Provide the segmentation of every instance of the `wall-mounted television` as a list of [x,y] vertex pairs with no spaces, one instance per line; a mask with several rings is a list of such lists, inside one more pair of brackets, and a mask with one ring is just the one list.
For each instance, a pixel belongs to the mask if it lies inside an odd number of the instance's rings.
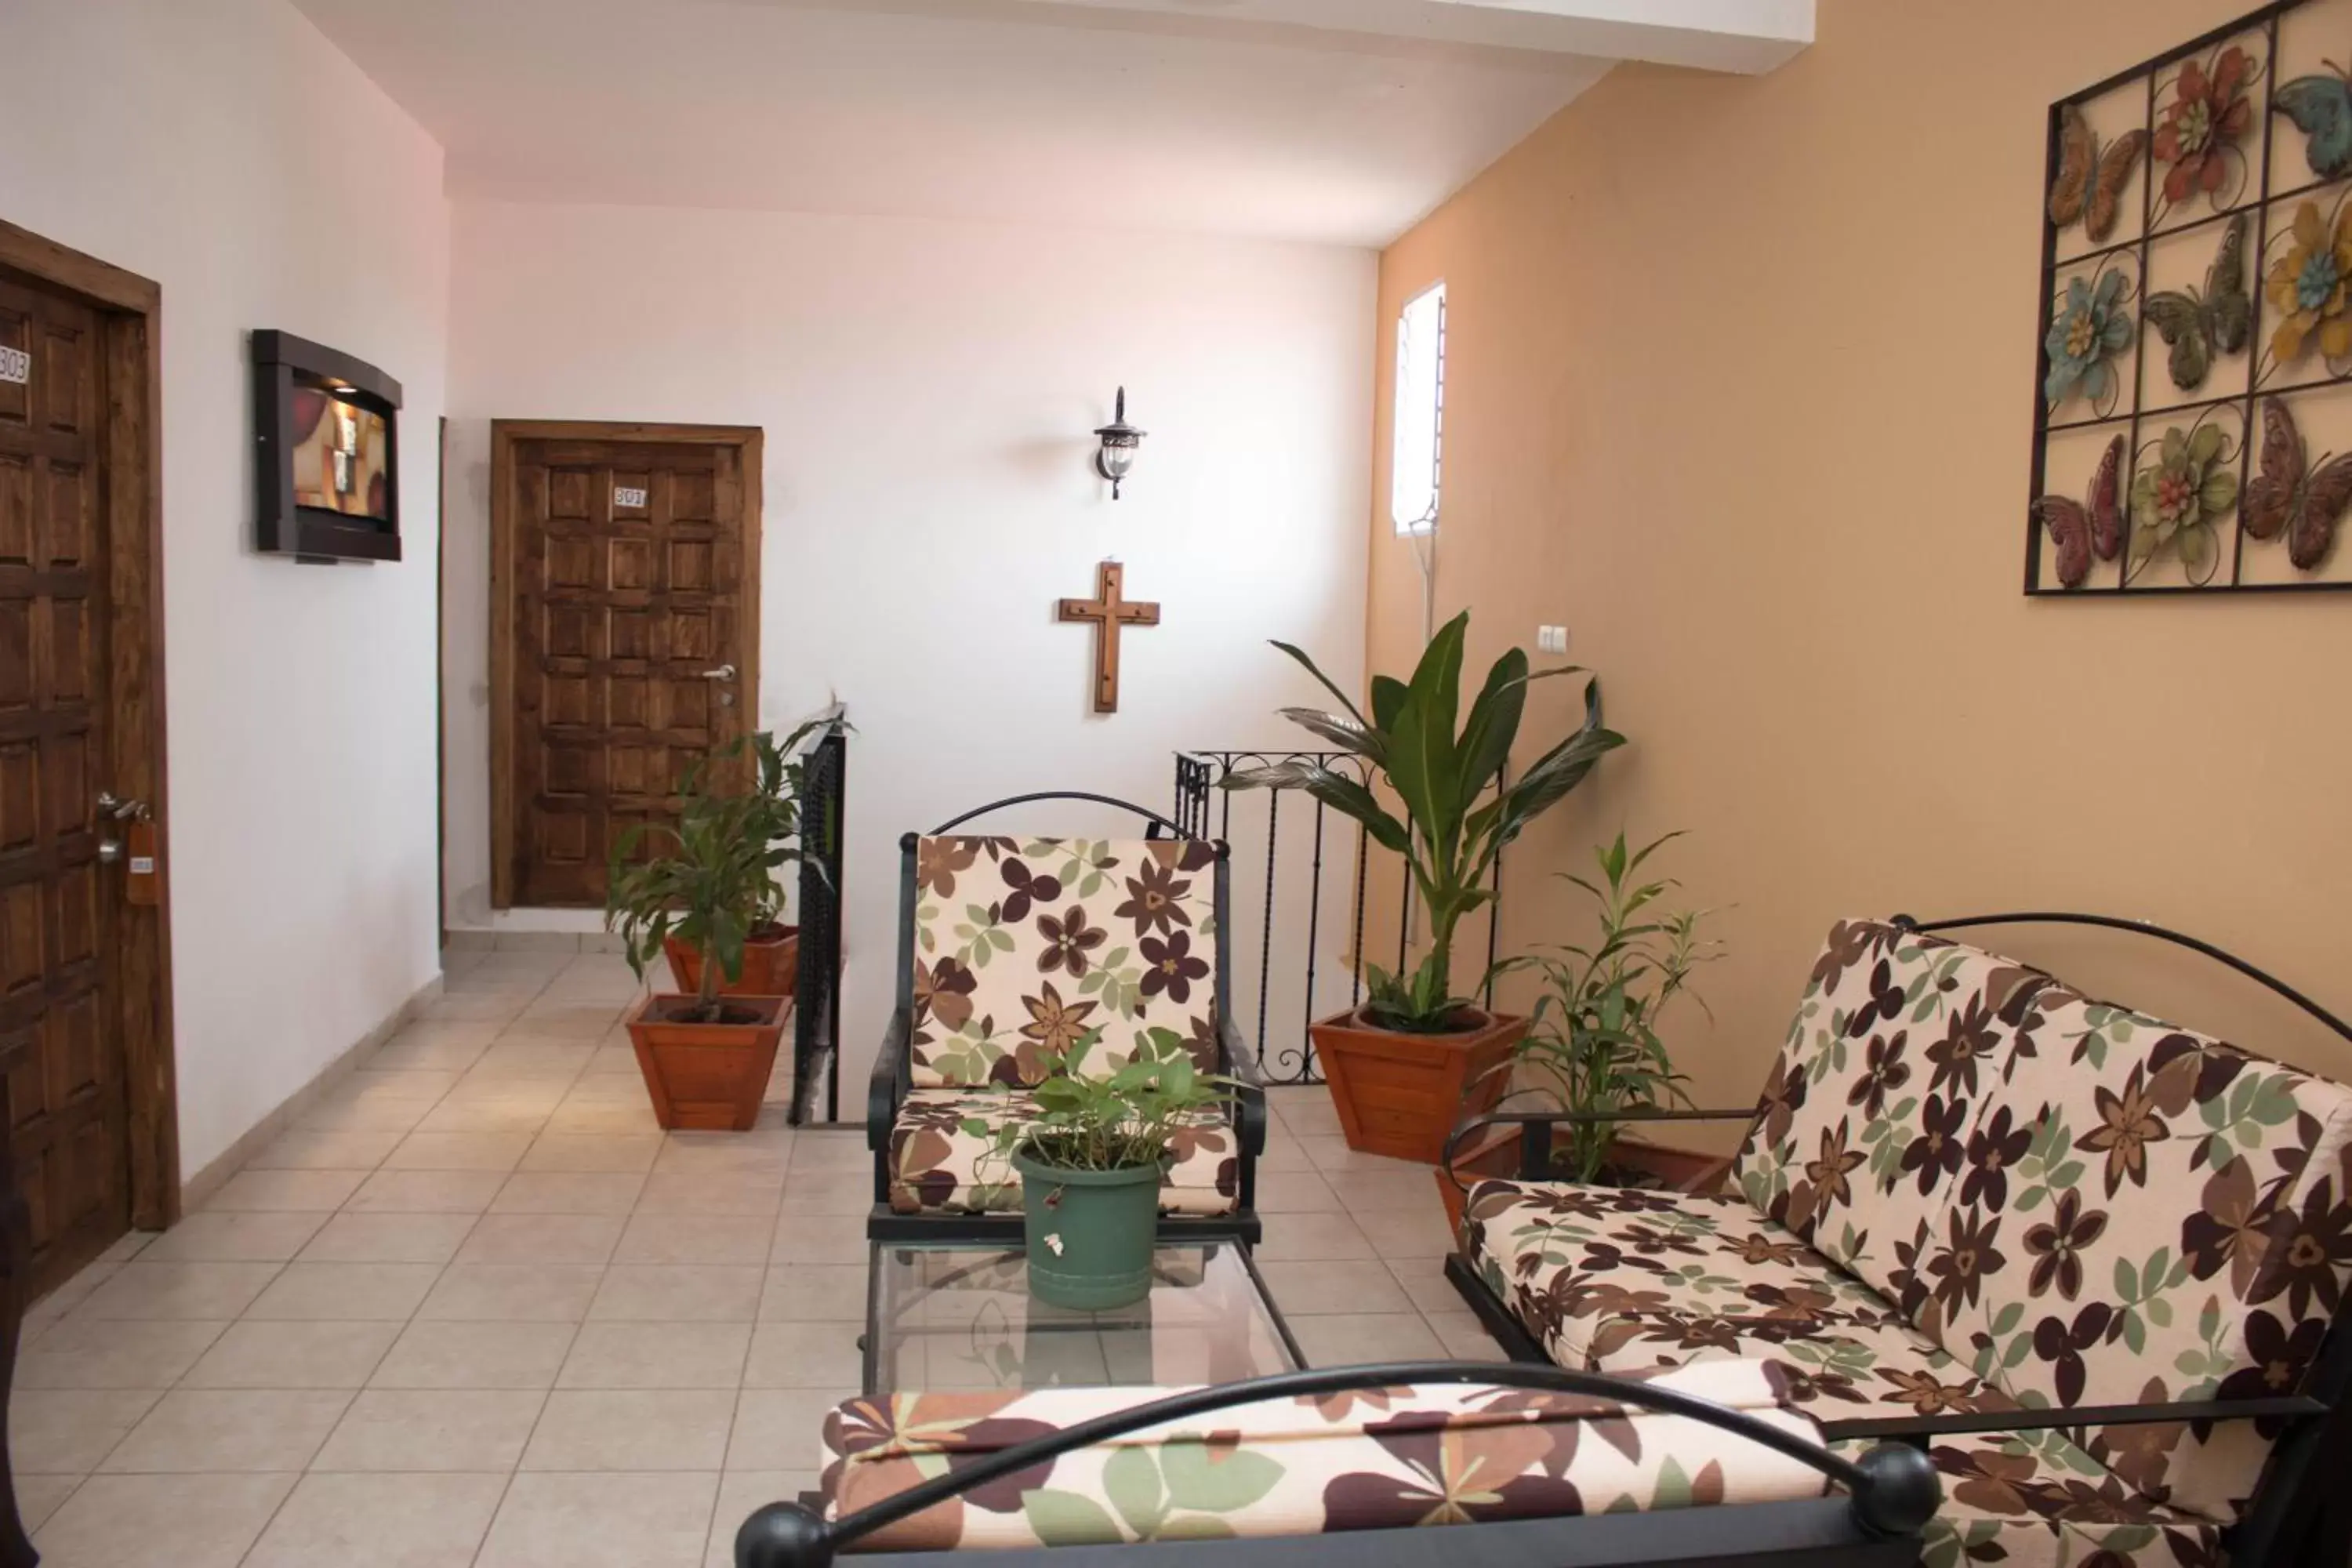
[[257,331],[252,334],[257,438],[257,549],[310,562],[394,561],[401,559],[397,417],[403,393],[398,382],[364,362],[281,331]]

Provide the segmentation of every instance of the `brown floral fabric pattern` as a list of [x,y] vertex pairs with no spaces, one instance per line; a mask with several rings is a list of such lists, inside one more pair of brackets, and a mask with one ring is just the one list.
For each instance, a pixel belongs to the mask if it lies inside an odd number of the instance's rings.
[[[2352,1273],[2352,1094],[2334,1084],[2137,1014],[2070,995],[2050,1007],[2035,1050],[2017,1052],[1985,1123],[2002,1129],[2007,1157],[1996,1173],[1974,1157],[1925,1259],[1917,1321],[1954,1352],[2031,1405],[2118,1404],[2288,1394],[2299,1387]],[[2150,1499],[2228,1521],[2255,1484],[2273,1436],[2252,1423],[2095,1429],[2084,1437],[2086,1451]]]
[[[1147,1429],[992,1483],[862,1540],[856,1550],[950,1550],[1293,1535],[1821,1497],[1827,1489],[1822,1473],[1762,1446],[1686,1417],[1659,1415],[1608,1400],[1474,1385],[1378,1389],[1238,1406],[1198,1421]],[[854,1513],[933,1475],[1074,1424],[1176,1393],[1176,1389],[1075,1387],[1025,1391],[901,1394],[848,1400],[825,1420],[823,1488],[829,1518]],[[1811,1422],[1783,1404],[1780,1373],[1764,1364],[1726,1362],[1653,1374],[1654,1382],[1751,1415],[1790,1434],[1818,1443]]]
[[1979,1154],[1981,1139],[2011,1134],[1979,1126],[1986,1100],[2020,1040],[2032,1041],[2047,976],[1974,948],[1874,921],[1848,921],[1832,929],[1759,1104],[1757,1121],[1733,1167],[1733,1182],[1754,1206],[1892,1299],[1902,1299],[1913,1285],[1917,1256],[1938,1233],[1955,1185]]
[[[994,1138],[967,1131],[968,1121],[992,1128],[1034,1119],[1034,1100],[1017,1089],[911,1089],[893,1127],[889,1147],[889,1205],[896,1213],[1018,1213],[1023,1206],[1021,1176],[997,1152]],[[1160,1205],[1163,1213],[1216,1216],[1233,1212],[1239,1202],[1238,1134],[1222,1109],[1211,1107],[1176,1132],[1173,1161],[1163,1178]]]
[[1035,1087],[1045,1057],[1096,1036],[1085,1070],[1107,1074],[1130,1058],[1148,1027],[1166,1027],[1186,1037],[1204,1068],[1215,1063],[1217,932],[1213,914],[1214,847],[1201,840],[1068,840],[954,837],[918,840],[911,1082],[925,1088]]

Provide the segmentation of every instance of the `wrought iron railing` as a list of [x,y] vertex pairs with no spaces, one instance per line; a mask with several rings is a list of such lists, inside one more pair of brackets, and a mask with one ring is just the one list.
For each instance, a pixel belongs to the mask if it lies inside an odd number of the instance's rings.
[[[1241,960],[1255,939],[1255,985],[1248,963],[1235,963],[1234,1007],[1243,1021],[1255,1015],[1254,1047],[1268,1079],[1292,1083],[1321,1081],[1307,1025],[1340,1006],[1334,969],[1347,974],[1346,1007],[1362,1001],[1372,856],[1380,851],[1363,829],[1294,788],[1234,792],[1219,786],[1235,770],[1307,760],[1365,779],[1363,759],[1345,752],[1241,750],[1179,752],[1175,759],[1173,819],[1189,833],[1223,839],[1233,847],[1233,906],[1236,920],[1255,910],[1258,928],[1221,933],[1221,940],[1244,943],[1234,951]],[[1410,878],[1400,876],[1395,909],[1395,969],[1404,969],[1412,947],[1413,891]],[[1353,839],[1349,882],[1327,885],[1326,868],[1334,844]],[[1500,860],[1495,868],[1496,899],[1486,906],[1488,963],[1496,956],[1500,910]],[[1346,931],[1345,948],[1327,953],[1329,931]],[[1304,921],[1303,944],[1277,935]],[[1293,829],[1287,854],[1282,834],[1286,802]],[[1385,910],[1371,936],[1386,949]],[[1308,834],[1304,854],[1295,848],[1302,832]]]
[[[793,1085],[789,1119],[794,1123],[838,1120],[839,1005],[847,724],[845,710],[837,703],[820,718],[824,724],[803,745],[804,768],[800,803],[803,851],[797,892],[797,921],[800,931],[794,1010]],[[823,1116],[816,1115],[821,1096]]]

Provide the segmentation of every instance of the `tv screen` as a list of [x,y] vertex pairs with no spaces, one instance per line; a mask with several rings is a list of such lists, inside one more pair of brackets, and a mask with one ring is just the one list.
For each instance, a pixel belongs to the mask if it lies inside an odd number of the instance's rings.
[[390,450],[387,422],[383,415],[324,386],[309,384],[298,376],[291,401],[293,422],[293,481],[296,504],[383,521],[390,521],[388,468]]
[[399,413],[403,395],[398,382],[363,361],[280,331],[254,332],[257,549],[310,562],[400,560]]

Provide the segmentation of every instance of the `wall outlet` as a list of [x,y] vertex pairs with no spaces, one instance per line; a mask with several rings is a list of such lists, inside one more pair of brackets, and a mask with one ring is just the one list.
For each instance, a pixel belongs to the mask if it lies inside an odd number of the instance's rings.
[[1568,647],[1568,635],[1566,627],[1558,626],[1538,626],[1537,637],[1537,652],[1550,654],[1565,654]]

